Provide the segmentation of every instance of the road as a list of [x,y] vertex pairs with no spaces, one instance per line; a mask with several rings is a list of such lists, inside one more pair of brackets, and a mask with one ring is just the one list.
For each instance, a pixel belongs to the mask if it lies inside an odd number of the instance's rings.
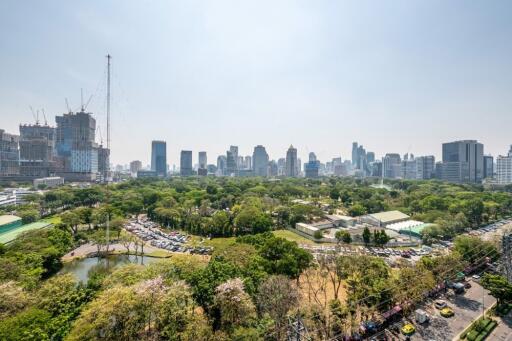
[[499,341],[512,341],[512,312],[508,312],[510,313],[506,316],[501,318],[496,318],[499,322],[498,326],[497,326],[488,338],[488,340]]
[[478,283],[471,281],[472,287],[466,290],[466,293],[462,295],[454,295],[451,290],[445,296],[440,298],[446,301],[449,307],[453,309],[455,314],[452,318],[445,318],[439,315],[439,311],[433,306],[432,302],[422,307],[431,317],[431,321],[423,326],[415,323],[416,332],[410,340],[451,340],[462,332],[465,328],[482,314],[482,294],[486,310],[490,307],[497,301],[494,297],[490,296],[488,291],[483,289]]

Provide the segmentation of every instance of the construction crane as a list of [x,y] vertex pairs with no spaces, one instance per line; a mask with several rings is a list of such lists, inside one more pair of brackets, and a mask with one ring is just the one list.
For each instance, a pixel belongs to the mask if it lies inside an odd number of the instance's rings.
[[65,102],[66,106],[67,109],[69,114],[73,113],[72,112],[72,111],[71,109],[67,98],[65,98]]
[[37,114],[32,107],[33,106],[29,106],[30,109],[32,113],[34,119],[36,123],[36,125],[39,125],[39,113],[37,110]]
[[43,115],[44,121],[44,125],[47,126],[48,126],[47,117],[46,117],[44,108],[41,109]]

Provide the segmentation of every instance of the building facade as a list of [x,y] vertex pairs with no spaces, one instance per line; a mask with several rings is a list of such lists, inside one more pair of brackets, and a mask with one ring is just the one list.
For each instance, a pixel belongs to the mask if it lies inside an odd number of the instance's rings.
[[152,141],[151,168],[152,171],[156,172],[158,176],[166,176],[167,174],[166,146],[166,141],[161,141],[156,140]]
[[484,145],[474,140],[461,140],[442,144],[442,162],[440,170],[441,179],[446,181],[460,183],[481,183],[484,174],[483,155]]
[[493,156],[489,155],[484,155],[483,160],[483,168],[484,172],[483,177],[484,179],[488,178],[492,178],[494,175],[494,160]]
[[260,176],[265,177],[269,175],[269,169],[268,171],[269,161],[269,157],[264,146],[260,145],[258,145],[254,147],[254,149],[252,159],[253,167],[253,171],[255,176]]
[[285,171],[285,175],[289,177],[297,177],[298,175],[298,164],[297,153],[297,149],[295,148],[291,145],[287,151],[286,158]]
[[9,134],[4,131],[5,130],[0,129],[0,176],[12,176],[19,175],[20,170],[19,165],[20,161],[19,154],[19,135]]
[[192,163],[192,151],[186,150],[182,150],[180,154],[180,175],[183,176],[190,176],[193,174]]

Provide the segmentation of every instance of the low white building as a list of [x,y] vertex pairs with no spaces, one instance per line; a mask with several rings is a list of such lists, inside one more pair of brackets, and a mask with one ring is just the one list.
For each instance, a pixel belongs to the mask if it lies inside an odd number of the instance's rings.
[[43,178],[33,179],[33,186],[37,189],[40,185],[44,185],[49,188],[58,186],[64,184],[64,178],[60,177],[47,177]]

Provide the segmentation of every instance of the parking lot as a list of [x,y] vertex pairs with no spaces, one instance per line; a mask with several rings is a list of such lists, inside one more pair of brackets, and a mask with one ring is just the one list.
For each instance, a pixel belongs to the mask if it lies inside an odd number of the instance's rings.
[[211,254],[213,248],[205,247],[193,247],[186,245],[189,237],[182,233],[174,231],[166,232],[162,231],[159,225],[150,221],[146,218],[144,218],[138,221],[130,220],[125,226],[126,230],[144,241],[149,242],[150,245],[158,248],[173,252],[191,253],[200,254]]
[[467,289],[464,294],[454,294],[452,290],[438,298],[445,301],[450,308],[454,311],[454,317],[445,318],[440,315],[440,310],[434,307],[433,301],[427,302],[419,308],[425,310],[430,317],[430,321],[422,325],[415,322],[412,315],[409,320],[416,326],[416,332],[412,335],[411,340],[451,340],[457,336],[471,323],[482,314],[482,302],[486,310],[490,307],[497,301],[494,297],[490,296],[488,291],[483,289],[475,280],[470,280],[471,288]]

